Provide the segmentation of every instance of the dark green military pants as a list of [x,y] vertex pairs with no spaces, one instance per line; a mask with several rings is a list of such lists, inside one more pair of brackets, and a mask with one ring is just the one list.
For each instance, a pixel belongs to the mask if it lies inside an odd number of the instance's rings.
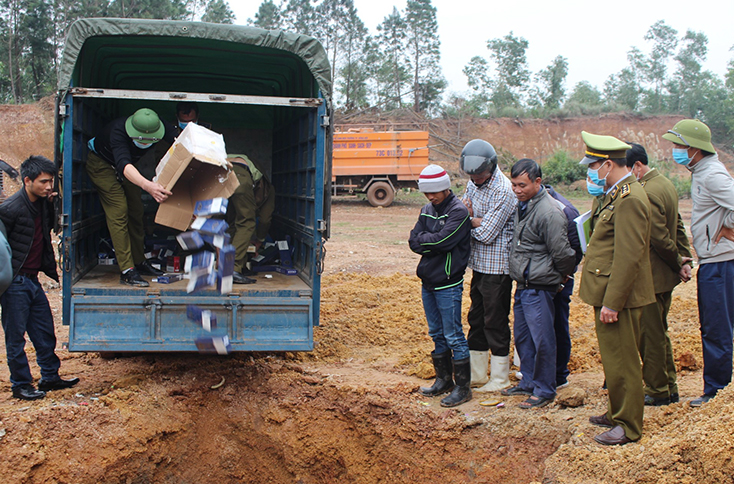
[[242,272],[247,261],[247,250],[253,238],[264,241],[270,229],[275,202],[275,194],[267,179],[263,178],[263,183],[268,187],[267,196],[257,205],[252,176],[248,168],[238,163],[233,163],[233,169],[240,184],[229,199],[227,219],[230,226],[229,232],[232,237],[232,244],[235,248],[235,271]]
[[605,324],[600,321],[600,307],[595,307],[595,325],[609,396],[607,416],[611,422],[624,428],[626,437],[636,442],[641,436],[644,410],[644,396],[641,366],[638,349],[640,334],[640,320],[642,313],[642,308],[628,308],[618,312],[618,322]]
[[672,291],[656,294],[656,302],[644,307],[640,325],[641,335],[640,354],[643,364],[643,378],[645,385],[645,394],[655,398],[665,398],[678,393],[676,370],[671,343],[668,332],[667,316],[670,308]]
[[144,209],[141,196],[142,189],[126,179],[119,181],[115,170],[111,165],[94,153],[89,153],[86,165],[87,172],[97,189],[100,201],[104,210],[118,265],[121,271],[125,270],[145,261],[144,250],[144,228],[143,223]]

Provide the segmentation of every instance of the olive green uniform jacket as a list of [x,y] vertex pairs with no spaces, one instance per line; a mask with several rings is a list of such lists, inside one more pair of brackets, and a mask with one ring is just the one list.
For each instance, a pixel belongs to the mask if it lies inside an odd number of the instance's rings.
[[639,180],[648,197],[651,207],[650,259],[655,293],[659,294],[673,290],[676,285],[680,283],[679,272],[682,265],[682,257],[691,257],[690,245],[686,234],[684,225],[678,211],[678,195],[672,182],[655,169],[651,169]]
[[[587,303],[595,307],[595,327],[608,390],[608,405],[607,418],[614,424],[623,427],[627,438],[636,441],[641,437],[644,411],[644,397],[641,366],[638,349],[640,342],[640,321],[644,306],[655,302],[649,253],[650,235],[650,205],[644,190],[633,175],[629,173],[610,192],[595,200],[592,206],[591,233],[581,278],[579,295]],[[602,323],[599,316],[603,305],[618,312],[618,320],[613,323]]]
[[644,190],[632,174],[628,174],[611,192],[593,201],[591,223],[592,233],[589,241],[582,273],[579,295],[584,302],[595,307],[605,307],[617,311],[627,308],[637,308],[655,302],[649,252],[650,228],[650,204]]

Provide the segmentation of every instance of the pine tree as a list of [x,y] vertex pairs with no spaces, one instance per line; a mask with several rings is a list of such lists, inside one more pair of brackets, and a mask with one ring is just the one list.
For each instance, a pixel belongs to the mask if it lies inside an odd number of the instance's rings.
[[202,21],[206,22],[222,24],[233,24],[236,18],[228,3],[224,0],[210,0],[207,4],[203,15],[201,19]]
[[440,41],[438,35],[438,25],[436,17],[436,8],[432,6],[431,0],[408,0],[405,13],[407,51],[411,59],[413,83],[413,109],[417,112],[436,106],[447,83],[441,74],[440,59]]
[[406,23],[397,8],[393,7],[393,12],[384,19],[377,29],[379,33],[377,41],[380,47],[381,60],[376,72],[377,92],[378,104],[384,105],[388,109],[404,106],[402,98],[406,90],[406,85],[409,81],[412,68],[409,59],[405,56]]
[[279,7],[271,0],[265,0],[260,5],[254,19],[248,19],[247,23],[263,29],[272,30],[281,29],[281,15]]

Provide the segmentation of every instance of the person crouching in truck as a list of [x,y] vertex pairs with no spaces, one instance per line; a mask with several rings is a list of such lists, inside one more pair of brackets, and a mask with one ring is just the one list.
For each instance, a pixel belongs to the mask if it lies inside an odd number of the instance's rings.
[[211,124],[199,121],[199,108],[197,103],[192,101],[183,101],[176,104],[176,110],[177,118],[175,128],[177,137],[184,130],[189,123],[197,124],[208,129],[211,129]]
[[[430,336],[434,343],[434,350],[431,354],[437,378],[431,387],[421,387],[420,392],[428,397],[452,392],[439,403],[445,407],[454,407],[472,399],[470,380],[471,375],[468,343],[462,330],[461,309],[464,275],[469,260],[471,227],[468,210],[461,200],[450,190],[450,178],[444,169],[437,165],[429,165],[421,172],[418,183],[419,188],[430,202],[423,207],[418,220],[409,237],[409,245],[412,251],[422,256],[417,268],[417,274],[422,282],[422,299]],[[452,374],[452,351],[453,355],[453,379]]]
[[[58,194],[52,191],[57,170],[53,162],[42,156],[31,156],[21,164],[21,176],[25,186],[0,205],[0,219],[5,226],[7,237],[12,253],[12,282],[0,299],[2,310],[2,324],[5,335],[6,351],[13,397],[25,400],[36,400],[44,397],[46,391],[70,388],[79,382],[78,378],[64,380],[59,377],[60,360],[55,353],[56,341],[53,317],[47,297],[38,279],[38,273],[43,272],[58,283],[55,258],[50,235],[54,219],[52,200]],[[41,379],[36,390],[24,348],[26,332],[36,351],[36,359],[41,371]]]
[[233,164],[233,170],[239,182],[239,186],[229,198],[227,221],[229,225],[228,232],[232,238],[232,244],[235,248],[235,270],[232,281],[236,284],[252,284],[257,280],[246,276],[255,274],[247,268],[247,252],[250,245],[254,244],[258,251],[267,237],[271,224],[275,201],[275,193],[271,184],[264,175],[246,155],[229,155],[228,160]]
[[142,278],[140,274],[157,276],[163,273],[150,265],[144,254],[144,230],[143,223],[144,209],[141,197],[141,189],[145,190],[159,203],[165,201],[172,193],[159,184],[145,178],[134,165],[146,154],[146,151],[162,139],[173,143],[175,133],[173,127],[163,122],[153,110],[143,107],[130,116],[115,119],[103,128],[102,132],[88,143],[89,151],[86,164],[86,170],[97,189],[100,201],[104,210],[118,265],[121,271],[120,283],[132,286],[146,287],[150,284]]

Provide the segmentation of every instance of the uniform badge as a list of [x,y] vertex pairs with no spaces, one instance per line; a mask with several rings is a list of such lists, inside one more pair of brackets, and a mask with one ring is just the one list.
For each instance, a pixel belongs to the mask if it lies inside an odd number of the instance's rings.
[[630,194],[631,190],[630,189],[630,185],[628,184],[624,184],[626,185],[622,185],[621,190],[621,197],[623,198]]

